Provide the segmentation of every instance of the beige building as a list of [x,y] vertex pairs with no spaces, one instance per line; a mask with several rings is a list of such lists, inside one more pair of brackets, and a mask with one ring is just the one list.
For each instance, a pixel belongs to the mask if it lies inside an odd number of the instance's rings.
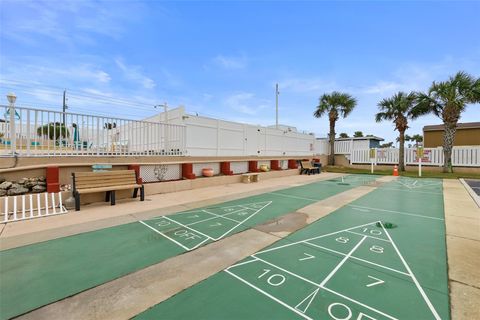
[[[480,145],[480,122],[472,122],[468,123],[457,123],[457,129],[454,141],[454,146],[476,146]],[[443,145],[444,124],[440,125],[434,125],[424,126],[423,130],[424,140],[424,147],[428,148],[432,148],[444,146]]]

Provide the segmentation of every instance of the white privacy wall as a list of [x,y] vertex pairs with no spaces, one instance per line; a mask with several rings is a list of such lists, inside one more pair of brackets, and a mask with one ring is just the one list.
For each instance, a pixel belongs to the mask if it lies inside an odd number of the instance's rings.
[[313,155],[315,139],[314,135],[300,133],[293,131],[262,127],[198,116],[188,115],[183,122],[186,126],[186,145],[187,155],[192,156],[252,156],[256,155],[260,156],[305,155]]

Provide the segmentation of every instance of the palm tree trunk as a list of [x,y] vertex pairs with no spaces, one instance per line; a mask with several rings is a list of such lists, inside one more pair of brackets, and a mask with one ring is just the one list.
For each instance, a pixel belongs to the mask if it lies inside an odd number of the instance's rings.
[[405,134],[405,130],[401,130],[403,131],[399,131],[399,171],[405,171],[404,156],[404,152]]
[[330,149],[330,153],[328,159],[328,164],[330,165],[334,165],[335,163],[335,147],[334,149],[335,141],[335,121],[330,120],[330,130],[329,135]]
[[444,159],[443,172],[447,173],[448,172],[452,171],[453,173],[451,162],[452,151],[456,130],[456,123],[445,123],[444,137],[443,151],[444,155]]

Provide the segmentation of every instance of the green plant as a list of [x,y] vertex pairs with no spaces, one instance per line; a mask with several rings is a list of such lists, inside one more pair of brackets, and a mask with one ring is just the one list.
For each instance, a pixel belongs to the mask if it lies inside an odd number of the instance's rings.
[[68,128],[61,123],[59,122],[52,122],[37,128],[37,135],[46,137],[51,140],[58,140],[61,138],[68,138],[70,135]]
[[328,115],[330,128],[329,133],[330,153],[328,157],[328,163],[333,166],[334,162],[334,158],[335,154],[334,150],[335,138],[335,125],[340,116],[344,118],[348,116],[357,104],[357,100],[349,94],[335,91],[330,94],[323,94],[319,99],[319,104],[316,108],[314,113],[314,117],[319,118],[327,114]]

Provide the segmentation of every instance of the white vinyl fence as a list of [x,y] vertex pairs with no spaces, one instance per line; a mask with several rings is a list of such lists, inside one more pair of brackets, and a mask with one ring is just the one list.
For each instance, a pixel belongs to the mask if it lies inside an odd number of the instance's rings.
[[0,155],[41,156],[68,156],[72,155],[81,156],[130,155],[134,156],[145,155],[183,155],[185,151],[185,126],[179,125],[130,120],[110,117],[104,117],[72,113],[65,113],[48,110],[15,107],[13,111],[8,106],[0,106]]
[[[351,164],[369,164],[373,161],[374,164],[398,164],[399,160],[399,150],[395,148],[390,148],[386,149],[375,149],[375,157],[370,160],[370,149],[353,150],[350,156],[350,160]],[[452,165],[462,167],[480,167],[480,147],[471,146],[473,147],[454,147],[452,153]],[[439,166],[443,166],[444,161],[443,152],[443,148],[439,147],[440,148],[424,148],[424,155],[422,158],[422,165]],[[410,165],[418,165],[418,161],[415,148],[405,148],[405,164]]]
[[0,223],[4,223],[41,217],[49,216],[67,213],[67,210],[64,206],[61,192],[57,193],[42,193],[14,196],[5,196],[0,203],[2,218]]
[[292,155],[309,156],[315,153],[314,147],[315,139],[314,135],[297,132],[290,129],[279,129],[252,125],[200,116],[189,115],[184,122],[187,131],[186,136],[186,148],[188,156],[273,156]]

